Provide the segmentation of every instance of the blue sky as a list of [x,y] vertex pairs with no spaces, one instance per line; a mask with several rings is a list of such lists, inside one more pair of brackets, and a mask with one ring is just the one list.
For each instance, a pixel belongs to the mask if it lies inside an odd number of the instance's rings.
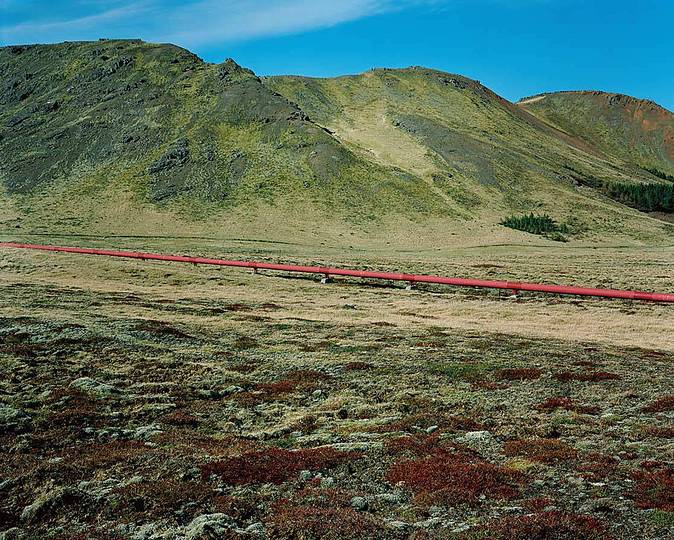
[[173,43],[186,47],[208,61],[219,62],[229,56],[260,74],[294,74],[325,76],[359,72],[375,67],[427,66],[476,78],[510,100],[544,91],[574,89],[595,89],[619,92],[654,100],[674,111],[674,0],[390,0],[0,0],[0,43],[7,44],[121,37]]

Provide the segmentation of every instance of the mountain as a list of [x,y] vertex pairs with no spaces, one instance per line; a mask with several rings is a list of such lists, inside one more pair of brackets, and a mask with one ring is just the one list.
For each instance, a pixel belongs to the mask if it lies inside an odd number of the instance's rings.
[[[608,238],[657,239],[671,234],[670,226],[627,206],[640,206],[608,186],[671,185],[641,168],[658,162],[630,161],[586,133],[567,128],[523,104],[512,104],[474,80],[424,68],[378,69],[359,75],[325,79],[297,77],[262,78],[231,60],[212,65],[180,47],[130,40],[105,40],[50,45],[0,47],[0,154],[0,232],[6,234],[59,233],[238,236],[285,240],[303,237],[320,238],[340,245],[365,239],[409,245],[448,243],[463,238],[505,241],[535,241],[539,238],[498,225],[508,215],[533,212],[550,214],[568,230],[571,239]],[[649,138],[641,146],[651,148]]]
[[674,176],[674,114],[653,102],[619,94],[593,91],[587,92],[562,92],[546,94],[525,98],[519,102],[520,106],[543,121],[575,137],[581,138],[605,152],[642,167]]

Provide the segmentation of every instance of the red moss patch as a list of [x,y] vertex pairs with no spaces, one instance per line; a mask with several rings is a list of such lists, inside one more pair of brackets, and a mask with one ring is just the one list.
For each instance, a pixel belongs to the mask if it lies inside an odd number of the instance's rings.
[[579,381],[586,382],[598,382],[610,380],[617,380],[621,379],[621,376],[617,374],[609,372],[600,371],[581,373],[566,371],[555,374],[554,378],[561,382]]
[[164,423],[175,426],[188,426],[195,427],[200,423],[199,419],[184,411],[174,411],[174,412],[164,416],[161,420]]
[[563,442],[556,439],[535,439],[533,440],[514,440],[506,442],[504,446],[504,453],[508,456],[523,456],[530,460],[548,464],[572,460],[577,458],[578,454],[576,450]]
[[478,504],[481,494],[493,499],[511,499],[519,496],[519,485],[523,478],[522,473],[477,459],[470,460],[464,455],[454,455],[442,452],[419,459],[398,461],[387,471],[386,479],[392,484],[403,483],[407,488],[415,492],[417,501],[426,504],[445,504],[452,505],[462,503],[473,505]]
[[329,380],[330,376],[315,370],[296,370],[289,373],[284,379],[279,380],[269,383],[261,383],[255,386],[254,391],[250,392],[242,392],[234,395],[233,398],[242,403],[247,403],[254,404],[283,397],[296,391],[311,391],[316,389],[320,386],[322,382]]
[[542,374],[542,370],[535,368],[506,368],[497,370],[495,374],[496,378],[500,380],[516,381],[533,380],[540,378]]
[[520,540],[524,539],[577,540],[606,540],[610,539],[605,527],[597,520],[589,516],[559,512],[542,512],[531,515],[508,517],[496,520],[484,526],[483,530],[490,540]]
[[280,484],[292,478],[301,470],[319,470],[333,467],[347,461],[360,457],[360,453],[354,452],[341,452],[331,448],[304,449],[295,451],[276,448],[269,448],[264,450],[253,452],[204,465],[201,468],[203,478],[207,479],[212,475],[218,475],[225,483],[233,485],[243,485],[259,483],[269,483]]
[[526,509],[533,512],[539,512],[550,506],[553,506],[555,503],[551,498],[547,497],[540,497],[527,500],[522,504]]
[[375,428],[375,431],[380,433],[397,431],[414,432],[420,430],[424,430],[435,425],[444,430],[451,431],[462,431],[466,430],[471,431],[480,430],[484,427],[474,420],[468,417],[448,415],[419,413],[411,415],[401,419]]
[[386,537],[381,522],[366,514],[359,513],[350,508],[329,508],[289,504],[284,500],[275,505],[267,521],[270,537],[279,540],[302,540],[315,538],[325,540],[360,540],[366,538],[373,540]]
[[669,395],[658,399],[646,406],[643,410],[650,413],[663,412],[674,411],[674,395]]
[[[147,517],[158,518],[179,509],[187,503],[192,502],[200,503],[212,497],[215,492],[207,485],[194,482],[178,482],[170,480],[145,482],[128,485],[115,491],[120,505],[114,510],[117,514],[118,509],[134,514],[142,514]],[[194,507],[195,512],[199,509]]]
[[600,409],[594,406],[587,406],[576,403],[575,401],[567,397],[552,397],[547,399],[535,407],[539,410],[549,412],[558,409],[562,409],[583,414],[597,414]]
[[661,427],[655,426],[650,426],[644,429],[645,434],[650,437],[661,438],[674,438],[674,426],[665,426]]
[[635,471],[632,476],[636,483],[631,495],[637,507],[647,509],[657,509],[671,512],[674,511],[674,469],[670,467],[663,467],[652,470],[640,471]]
[[583,456],[583,460],[577,469],[586,480],[595,480],[605,479],[617,470],[618,465],[618,461],[611,456],[599,453],[590,453]]
[[99,405],[95,399],[77,390],[71,389],[63,389],[55,391],[51,397],[51,408],[56,409],[48,415],[47,419],[49,426],[55,426],[73,428],[81,428],[90,425],[99,425],[101,416],[99,412]]

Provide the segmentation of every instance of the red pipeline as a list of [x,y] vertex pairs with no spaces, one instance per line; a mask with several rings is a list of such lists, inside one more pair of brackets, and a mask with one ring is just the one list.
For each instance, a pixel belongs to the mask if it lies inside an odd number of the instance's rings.
[[145,260],[154,260],[223,266],[250,268],[254,270],[267,270],[297,272],[322,275],[326,277],[333,276],[342,276],[399,281],[404,281],[412,284],[419,283],[430,283],[455,286],[502,289],[516,292],[527,291],[555,294],[599,297],[674,303],[674,294],[611,289],[607,289],[515,282],[496,280],[485,280],[465,278],[456,278],[428,275],[355,270],[314,266],[304,266],[247,261],[230,260],[136,252],[120,251],[44,245],[0,242],[0,247],[25,249],[127,258]]

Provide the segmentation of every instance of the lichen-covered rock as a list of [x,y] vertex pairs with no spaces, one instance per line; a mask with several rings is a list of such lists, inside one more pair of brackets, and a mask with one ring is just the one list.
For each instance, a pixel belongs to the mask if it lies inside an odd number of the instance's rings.
[[59,487],[40,495],[36,500],[22,511],[20,518],[22,522],[30,524],[64,506],[66,506],[82,500],[85,494],[77,488],[71,487]]
[[70,383],[70,387],[91,395],[102,398],[111,396],[119,393],[118,389],[105,383],[100,382],[88,377],[83,377],[75,380]]
[[185,536],[186,540],[203,540],[218,539],[222,537],[228,529],[235,528],[235,524],[229,515],[222,513],[216,513],[212,514],[204,514],[197,517],[185,527]]
[[148,173],[153,174],[166,171],[185,164],[189,160],[190,154],[189,147],[189,143],[187,139],[181,138],[165,153],[148,167]]
[[28,425],[30,423],[31,417],[22,410],[6,405],[0,405],[0,432],[21,431],[25,429]]

